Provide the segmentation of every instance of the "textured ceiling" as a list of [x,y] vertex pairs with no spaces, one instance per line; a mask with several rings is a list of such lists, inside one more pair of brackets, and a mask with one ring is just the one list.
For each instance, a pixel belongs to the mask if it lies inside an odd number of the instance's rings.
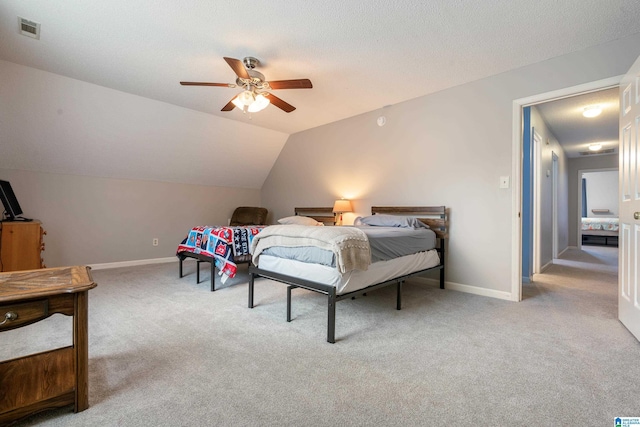
[[[387,0],[306,2],[279,0],[264,2],[193,0],[115,0],[98,2],[81,0],[3,0],[0,5],[0,59],[28,66],[118,90],[290,134],[536,62],[640,32],[640,3],[636,0],[540,0],[535,2],[520,0],[464,1],[439,0],[391,2]],[[219,87],[182,87],[179,80],[232,83],[235,75],[221,57],[255,56],[263,63],[260,69],[268,80],[310,78],[315,88],[304,90],[278,90],[273,93],[298,108],[290,115],[272,106],[250,117],[237,109],[226,113],[219,111],[239,90]],[[17,15],[41,23],[41,39],[37,41],[17,34]]]
[[[617,154],[619,142],[618,136],[619,132],[619,88],[610,89],[579,95],[545,103],[536,106],[551,130],[558,140],[568,157],[580,157],[580,152],[588,152],[588,144],[597,142],[602,143],[603,150],[613,148]],[[585,118],[582,114],[586,106],[600,105],[602,112],[599,116],[592,118]]]

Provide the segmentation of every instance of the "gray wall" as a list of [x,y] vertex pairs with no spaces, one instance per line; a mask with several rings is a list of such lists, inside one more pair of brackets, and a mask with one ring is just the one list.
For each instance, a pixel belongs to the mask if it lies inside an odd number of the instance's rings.
[[[512,221],[516,221],[518,211],[512,211],[515,196],[511,189],[499,189],[499,176],[511,174],[513,163],[513,100],[624,74],[640,53],[640,34],[632,37],[532,65],[296,134],[290,137],[263,186],[262,201],[277,217],[291,214],[294,206],[330,205],[337,197],[352,198],[356,216],[369,214],[371,205],[445,205],[449,207],[451,225],[447,261],[447,280],[453,287],[494,296],[517,299],[511,292],[513,272],[512,257],[519,249],[512,246]],[[376,117],[386,115],[387,123],[384,127],[377,127]],[[345,223],[354,218],[345,215]]]
[[578,240],[578,232],[580,224],[581,210],[578,204],[578,195],[581,190],[580,177],[580,171],[596,170],[603,169],[617,169],[619,158],[617,154],[600,155],[569,159],[569,246],[577,246]]
[[[40,218],[46,230],[44,260],[49,267],[73,264],[89,264],[141,260],[174,256],[177,245],[192,226],[226,224],[234,208],[241,205],[260,205],[260,188],[289,135],[195,111],[0,60],[0,179],[10,180],[27,217]],[[153,248],[151,241],[159,237],[159,246]]]
[[[127,180],[4,169],[0,169],[0,179],[10,181],[26,217],[40,219],[47,232],[43,257],[48,267],[117,262],[170,257],[174,256],[177,246],[192,226],[210,224],[226,224],[236,206],[245,205],[260,206],[260,190],[217,187],[135,180]],[[153,237],[160,239],[157,247],[152,246]]]
[[287,138],[287,134],[149,99],[9,62],[0,60],[0,168],[27,170],[43,172],[185,183],[189,184],[260,189]]

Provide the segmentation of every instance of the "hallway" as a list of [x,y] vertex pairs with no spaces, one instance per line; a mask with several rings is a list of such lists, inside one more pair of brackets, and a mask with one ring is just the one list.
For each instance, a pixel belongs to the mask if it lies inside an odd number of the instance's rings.
[[617,319],[618,248],[599,246],[583,246],[581,251],[575,248],[569,248],[543,273],[534,275],[532,283],[523,285],[523,300],[540,299],[537,303],[548,304],[556,308],[560,305],[565,305],[566,311],[574,311],[576,315],[594,316],[598,314],[608,319]]

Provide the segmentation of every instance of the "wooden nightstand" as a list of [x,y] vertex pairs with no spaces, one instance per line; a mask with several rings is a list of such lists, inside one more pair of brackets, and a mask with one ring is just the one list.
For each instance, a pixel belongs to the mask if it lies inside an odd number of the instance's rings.
[[0,362],[0,425],[5,425],[45,409],[55,408],[74,404],[74,412],[84,411],[88,406],[88,291],[97,286],[92,278],[88,267],[76,266],[5,273],[0,273],[0,332],[18,328],[43,320],[56,313],[73,316],[73,345]]

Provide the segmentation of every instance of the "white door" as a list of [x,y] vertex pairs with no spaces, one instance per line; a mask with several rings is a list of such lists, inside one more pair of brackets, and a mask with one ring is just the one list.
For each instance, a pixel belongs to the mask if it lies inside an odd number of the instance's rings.
[[640,340],[640,263],[638,259],[640,255],[640,122],[640,58],[638,58],[620,84],[620,146],[619,169],[620,225],[619,238],[620,244],[618,301],[619,309],[619,319],[636,338]]

